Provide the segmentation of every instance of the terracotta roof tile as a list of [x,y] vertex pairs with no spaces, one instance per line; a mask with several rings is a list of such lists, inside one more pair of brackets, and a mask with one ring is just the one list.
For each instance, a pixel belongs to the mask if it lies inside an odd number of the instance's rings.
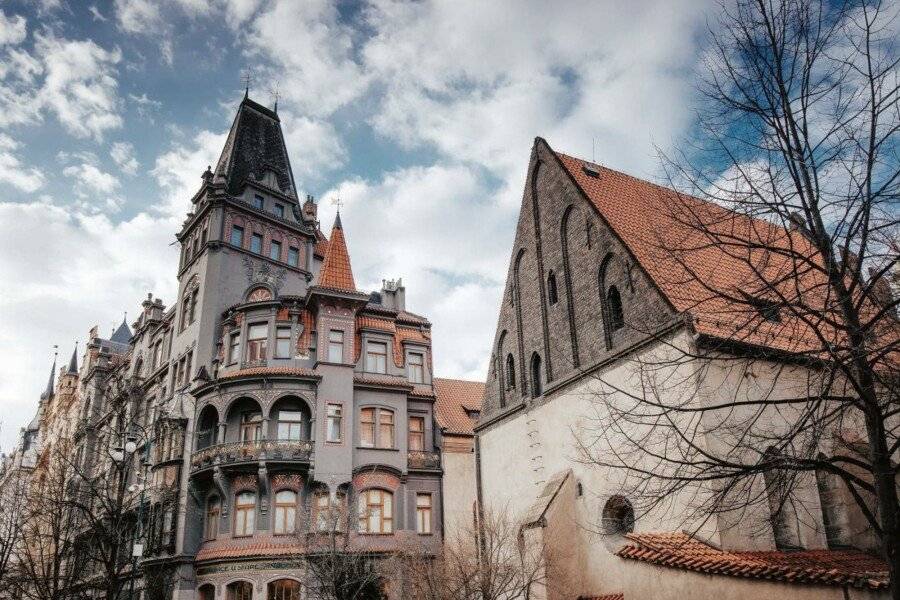
[[790,583],[849,586],[858,588],[883,589],[888,588],[888,573],[886,563],[877,557],[860,551],[812,550],[788,552],[774,551],[722,551],[684,533],[638,533],[626,535],[630,542],[616,552],[620,557],[703,573],[779,581]]
[[[746,241],[737,243],[733,250],[727,250],[701,233],[698,224],[738,240],[754,240],[768,247],[789,246],[816,261],[816,254],[808,240],[799,231],[791,231],[766,221],[741,215],[716,204],[681,194],[661,186],[597,165],[592,165],[600,175],[595,178],[584,171],[585,161],[557,152],[563,166],[615,232],[627,245],[639,263],[677,311],[692,314],[698,333],[791,352],[815,350],[821,346],[812,331],[799,318],[786,318],[783,310],[781,322],[767,321],[745,303],[728,301],[722,295],[723,289],[738,297],[744,292],[753,295],[762,294],[762,283],[746,260]],[[791,264],[774,253],[762,251],[754,260],[769,282],[791,272]],[[806,298],[823,291],[824,280],[813,270],[799,278],[785,277],[785,292],[790,299],[790,285],[799,280]]]
[[195,561],[199,562],[203,561],[227,558],[245,558],[261,556],[280,556],[300,554],[304,549],[297,541],[276,543],[271,541],[254,541],[246,543],[239,541],[230,541],[226,543],[206,543],[196,555]]
[[352,270],[340,219],[339,214],[335,220],[328,245],[318,278],[317,285],[323,288],[328,288],[345,291],[356,291]]
[[412,390],[413,386],[406,378],[399,376],[373,374],[369,373],[358,373],[354,375],[354,383],[375,385],[378,386],[403,388]]
[[314,370],[302,368],[276,367],[253,367],[242,369],[221,375],[220,374],[219,379],[227,379],[240,377],[266,375],[275,376],[283,375],[305,377],[320,377]]
[[470,417],[467,411],[480,411],[485,390],[485,383],[478,381],[470,381],[455,379],[434,378],[433,382],[436,399],[435,410],[435,417],[438,424],[446,433],[460,435],[474,435],[473,428],[477,419]]

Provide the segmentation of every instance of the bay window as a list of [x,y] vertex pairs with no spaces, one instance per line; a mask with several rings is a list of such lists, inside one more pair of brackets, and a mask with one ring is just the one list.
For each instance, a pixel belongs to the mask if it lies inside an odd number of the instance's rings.
[[266,356],[266,352],[268,329],[266,323],[254,324],[248,327],[247,352],[246,357],[247,361],[258,361],[265,360]]
[[359,532],[370,534],[389,534],[393,532],[392,525],[393,521],[392,494],[388,490],[370,489],[361,492],[359,502]]
[[291,328],[286,326],[281,326],[276,328],[276,335],[275,358],[290,358],[291,353],[290,350]]

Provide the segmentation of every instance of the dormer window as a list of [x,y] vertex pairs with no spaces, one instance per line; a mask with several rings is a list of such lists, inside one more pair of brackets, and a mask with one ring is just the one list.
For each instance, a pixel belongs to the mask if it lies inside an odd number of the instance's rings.
[[276,203],[274,207],[274,214],[280,218],[284,218],[284,205],[280,204],[281,203]]
[[424,383],[424,358],[422,353],[410,353],[408,356],[408,377],[410,382],[415,383]]
[[263,196],[259,195],[255,195],[253,199],[253,203],[252,203],[254,207],[255,208],[259,210],[263,210],[264,206],[264,200]]
[[377,373],[386,373],[387,357],[387,344],[383,342],[378,342],[368,341],[366,348],[366,371]]

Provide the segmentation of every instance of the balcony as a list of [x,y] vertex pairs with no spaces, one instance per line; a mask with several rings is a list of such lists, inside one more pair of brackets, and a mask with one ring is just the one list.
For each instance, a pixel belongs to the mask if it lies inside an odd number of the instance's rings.
[[263,460],[282,462],[296,462],[309,464],[312,460],[314,451],[314,442],[309,440],[258,440],[223,443],[207,447],[193,453],[191,460],[191,473],[215,466],[223,466],[257,462]]
[[408,451],[408,470],[441,470],[441,458],[439,453],[422,451]]

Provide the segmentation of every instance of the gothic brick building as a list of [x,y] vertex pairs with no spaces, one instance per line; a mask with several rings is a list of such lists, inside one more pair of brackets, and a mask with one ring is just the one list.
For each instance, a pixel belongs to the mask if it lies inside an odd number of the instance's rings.
[[[401,281],[385,281],[382,290],[370,293],[357,288],[339,214],[327,236],[320,230],[313,198],[299,199],[277,113],[245,97],[240,105],[216,167],[207,170],[181,230],[178,297],[169,309],[149,294],[131,330],[125,323],[106,340],[93,330],[79,371],[75,356],[54,390],[52,379],[41,401],[40,419],[27,429],[27,443],[18,460],[30,469],[46,457],[51,437],[74,439],[80,462],[103,461],[109,448],[136,461],[133,490],[145,501],[140,565],[174,568],[174,599],[297,600],[303,575],[304,533],[314,534],[322,516],[339,508],[351,515],[351,547],[378,554],[411,543],[429,553],[442,542],[441,432],[435,426],[435,391],[432,381],[431,325],[427,319],[407,310]],[[109,389],[124,382],[139,388],[126,403]],[[145,583],[139,578],[134,583],[137,598]]]
[[[613,432],[597,452],[620,452],[614,441],[617,424],[605,416],[611,403],[629,404],[651,380],[640,368],[655,369],[654,377],[679,381],[659,393],[684,398],[687,406],[722,398],[752,399],[767,391],[774,398],[807,397],[817,374],[777,358],[792,338],[764,309],[751,316],[759,326],[743,339],[737,311],[704,300],[702,287],[684,274],[686,268],[715,277],[741,278],[740,264],[714,248],[702,253],[703,264],[673,261],[656,241],[679,238],[678,223],[664,220],[663,201],[673,191],[555,151],[540,137],[534,143],[493,347],[481,418],[477,426],[480,496],[487,510],[503,510],[522,523],[527,536],[540,536],[549,556],[547,593],[552,597],[655,598],[887,598],[887,566],[870,552],[878,546],[872,531],[847,489],[821,473],[805,473],[792,492],[790,515],[773,502],[771,487],[758,480],[745,493],[770,500],[702,516],[692,509],[700,491],[690,488],[637,509],[621,469],[607,468],[583,452],[599,422]],[[709,361],[689,377],[675,377],[678,364],[664,359],[670,348],[687,348],[683,355],[719,357],[753,375],[752,387]],[[822,453],[840,452],[846,439],[858,439],[858,424],[842,423],[847,428],[822,437]],[[668,440],[650,436],[651,427],[642,425],[646,443],[663,452]],[[725,443],[727,421],[718,432],[699,443]],[[661,461],[633,466],[662,474]],[[769,412],[759,425],[779,427]]]

